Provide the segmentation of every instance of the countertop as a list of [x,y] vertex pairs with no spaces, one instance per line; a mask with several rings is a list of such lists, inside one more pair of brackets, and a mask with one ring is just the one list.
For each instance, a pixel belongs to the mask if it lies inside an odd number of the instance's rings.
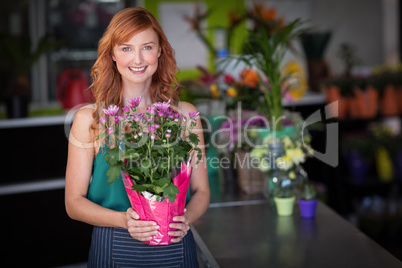
[[286,217],[277,215],[274,207],[264,199],[247,200],[213,203],[204,215],[199,219],[192,226],[202,259],[206,263],[205,267],[277,267],[281,268],[296,267],[402,267],[402,263],[395,257],[337,214],[322,202],[318,203],[316,217],[312,219],[302,219],[297,204],[295,204],[293,215]]

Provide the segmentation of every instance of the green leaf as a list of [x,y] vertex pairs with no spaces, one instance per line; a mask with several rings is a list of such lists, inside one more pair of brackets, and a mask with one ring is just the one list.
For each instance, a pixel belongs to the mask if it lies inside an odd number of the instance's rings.
[[110,165],[114,165],[118,164],[119,158],[119,150],[116,146],[116,148],[110,149],[108,150],[106,155],[105,158],[106,162]]
[[189,138],[190,142],[194,144],[194,145],[198,145],[199,141],[200,141],[197,134],[193,133],[191,133],[190,135],[189,133]]
[[171,183],[164,189],[163,196],[167,196],[172,204],[175,200],[176,198],[176,195],[180,193],[179,189],[172,183]]
[[142,185],[134,185],[131,187],[133,188],[131,189],[139,192],[146,191],[147,189],[147,187]]
[[98,140],[106,136],[107,134],[105,131],[103,134],[102,132],[99,136],[98,134],[97,140]]
[[121,169],[119,165],[111,165],[108,170],[106,174],[106,175],[108,178],[108,185],[109,185],[115,181],[119,176],[120,178]]

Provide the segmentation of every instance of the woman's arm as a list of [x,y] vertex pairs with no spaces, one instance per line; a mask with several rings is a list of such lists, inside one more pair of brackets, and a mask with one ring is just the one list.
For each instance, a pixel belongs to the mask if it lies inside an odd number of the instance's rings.
[[[197,134],[200,141],[198,145],[202,153],[202,157],[200,162],[196,164],[197,157],[192,157],[192,170],[190,187],[191,193],[191,198],[187,205],[183,216],[176,216],[173,220],[182,223],[171,223],[169,227],[179,229],[179,231],[170,232],[170,235],[179,237],[171,242],[177,242],[181,240],[187,232],[190,224],[191,224],[201,216],[204,214],[208,207],[210,199],[210,192],[209,187],[207,166],[205,154],[203,130],[199,115],[197,118],[197,123],[192,132]],[[197,110],[193,105],[186,102],[179,102],[179,108],[183,115],[188,118],[188,112]]]
[[107,227],[122,227],[127,229],[133,238],[143,241],[147,241],[152,239],[152,235],[156,234],[159,227],[155,222],[139,220],[138,214],[130,208],[125,212],[120,212],[105,208],[87,199],[87,195],[96,148],[90,133],[89,128],[92,123],[92,114],[93,108],[89,105],[79,110],[76,115],[70,132],[68,158],[66,174],[65,199],[66,211],[71,218],[80,221],[93,225]]
[[69,140],[68,157],[66,173],[65,198],[66,211],[71,218],[80,221],[93,225],[102,226],[126,227],[127,223],[125,212],[119,212],[108,209],[94,203],[87,199],[87,194],[90,181],[93,163],[96,149],[89,129],[93,119],[92,117],[93,107],[87,106],[82,108],[76,113],[70,133]]

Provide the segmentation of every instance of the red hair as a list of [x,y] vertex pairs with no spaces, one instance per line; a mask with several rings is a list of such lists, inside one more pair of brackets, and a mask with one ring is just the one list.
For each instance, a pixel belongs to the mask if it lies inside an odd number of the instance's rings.
[[151,89],[151,98],[153,102],[167,101],[171,98],[171,103],[176,104],[178,100],[178,94],[177,89],[179,85],[175,74],[178,69],[174,55],[174,51],[168,41],[160,25],[154,16],[144,8],[138,7],[134,8],[127,8],[120,11],[114,16],[99,42],[98,47],[98,58],[93,66],[91,74],[93,81],[90,89],[94,96],[96,108],[93,114],[94,120],[93,129],[99,122],[99,115],[101,114],[102,108],[106,108],[113,104],[123,107],[122,88],[122,78],[112,58],[114,47],[130,40],[134,35],[150,28],[154,30],[158,37],[161,50],[161,54],[158,60],[158,67],[152,78]]

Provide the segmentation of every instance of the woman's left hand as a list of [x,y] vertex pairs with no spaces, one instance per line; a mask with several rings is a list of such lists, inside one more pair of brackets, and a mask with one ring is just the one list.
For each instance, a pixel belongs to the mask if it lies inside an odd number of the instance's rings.
[[180,242],[187,233],[190,228],[189,224],[189,220],[187,216],[185,216],[186,209],[184,209],[184,214],[181,216],[175,216],[173,219],[174,223],[170,223],[169,226],[171,228],[178,229],[175,231],[171,231],[168,233],[171,237],[172,236],[176,238],[172,238],[171,242],[175,243]]

